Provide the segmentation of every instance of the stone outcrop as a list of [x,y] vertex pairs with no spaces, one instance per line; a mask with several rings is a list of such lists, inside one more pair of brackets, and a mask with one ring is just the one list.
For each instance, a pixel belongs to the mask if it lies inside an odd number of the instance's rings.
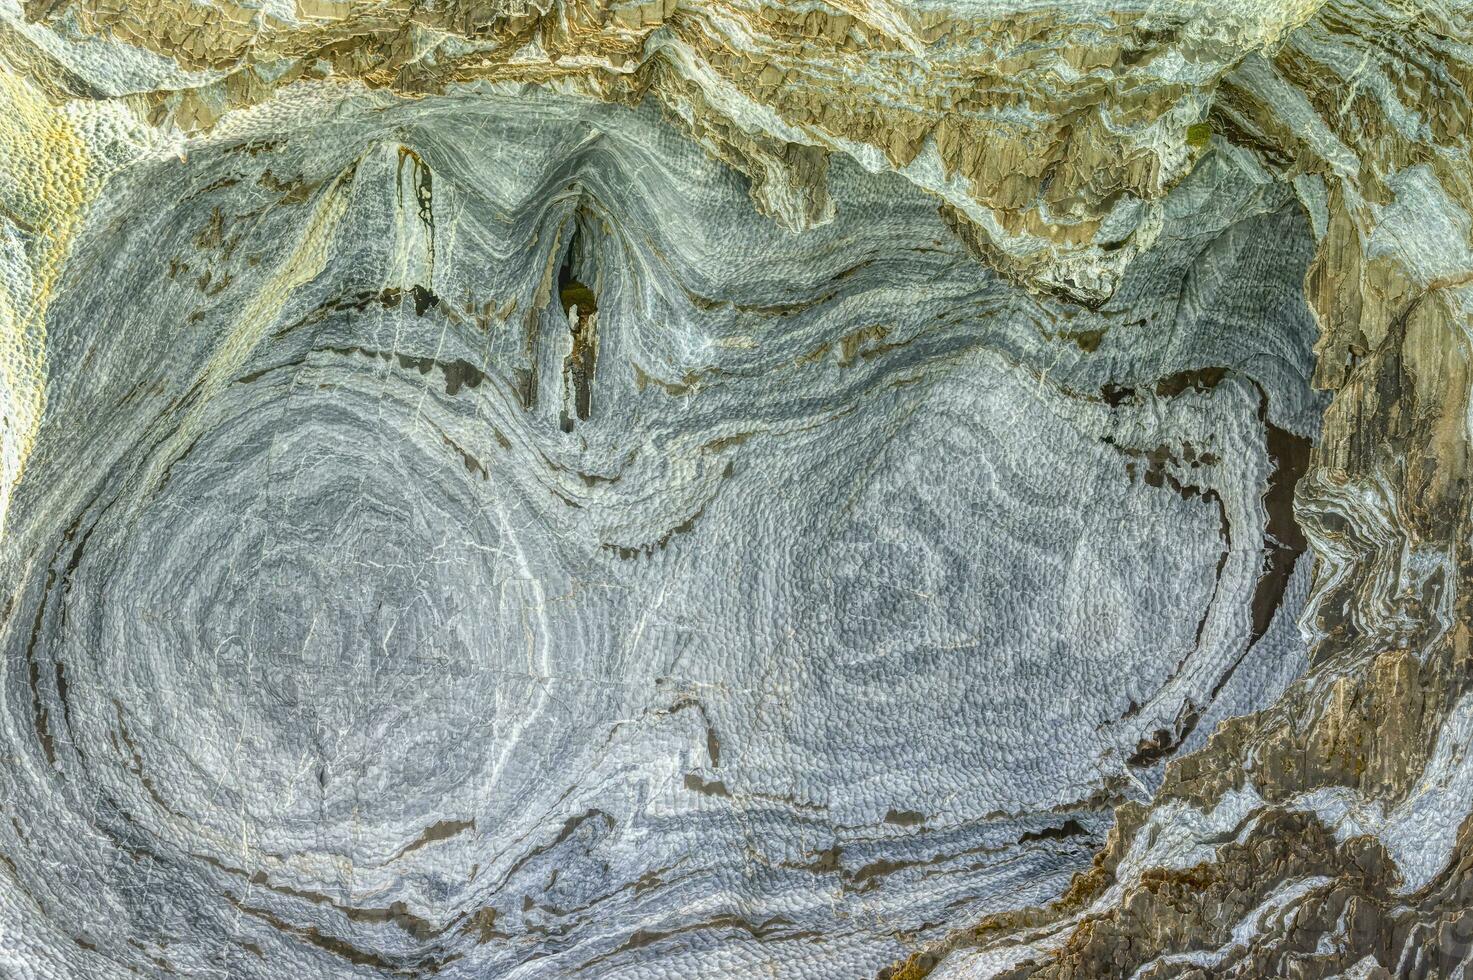
[[1470,406],[1473,18],[1454,2],[1094,3],[409,2],[405,0],[0,0],[0,646],[4,646],[0,972],[25,976],[1049,976],[1458,977],[1473,955]]

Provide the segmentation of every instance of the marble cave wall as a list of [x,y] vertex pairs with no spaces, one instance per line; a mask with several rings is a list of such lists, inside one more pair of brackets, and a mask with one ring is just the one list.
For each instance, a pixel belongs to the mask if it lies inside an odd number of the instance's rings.
[[1473,509],[1469,354],[1473,335],[1473,11],[1456,0],[994,0],[33,0],[0,2],[0,978],[1125,977],[1455,978],[1473,974]]

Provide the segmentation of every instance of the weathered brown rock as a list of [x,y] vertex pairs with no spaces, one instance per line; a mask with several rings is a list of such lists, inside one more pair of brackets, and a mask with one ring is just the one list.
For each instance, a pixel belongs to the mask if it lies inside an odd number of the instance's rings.
[[[1303,290],[1319,324],[1315,385],[1334,394],[1293,506],[1316,571],[1303,623],[1312,640],[1312,667],[1271,707],[1221,724],[1203,748],[1171,761],[1149,804],[1125,802],[1096,865],[1055,903],[956,923],[953,938],[890,969],[891,980],[924,976],[1450,976],[1473,956],[1473,805],[1459,787],[1473,677],[1473,367],[1473,62],[1473,22],[1459,4],[1426,0],[1393,6],[1364,0],[1231,5],[1038,4],[980,15],[974,7],[835,3],[812,8],[702,0],[516,3],[297,0],[290,16],[238,4],[189,0],[34,0],[0,9],[1,212],[31,237],[0,293],[6,401],[0,514],[23,469],[41,416],[46,302],[78,221],[130,141],[168,143],[264,129],[286,93],[379,90],[406,100],[526,84],[632,106],[648,98],[703,149],[747,176],[757,209],[795,230],[834,220],[828,170],[835,156],[896,173],[933,195],[945,222],[979,260],[1036,293],[1099,309],[1161,234],[1161,203],[1212,147],[1245,155],[1298,194],[1318,244]],[[1188,827],[1176,852],[1155,841],[1188,812],[1231,821],[1207,834]],[[1441,828],[1452,846],[1427,843],[1428,867],[1405,868],[1420,820]],[[290,274],[309,280],[321,263],[306,247]],[[316,212],[314,229],[338,220],[330,203]],[[656,380],[673,398],[694,388]]]

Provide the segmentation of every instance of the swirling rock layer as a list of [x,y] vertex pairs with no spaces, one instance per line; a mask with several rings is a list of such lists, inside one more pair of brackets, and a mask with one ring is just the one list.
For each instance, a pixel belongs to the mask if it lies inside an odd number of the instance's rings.
[[3,192],[3,731],[0,966],[21,976],[875,976],[1455,975],[1468,956],[1468,420],[1467,24],[1440,6],[1284,5],[1266,12],[1094,5],[966,8],[299,3],[295,5],[79,3],[0,4],[7,187]]

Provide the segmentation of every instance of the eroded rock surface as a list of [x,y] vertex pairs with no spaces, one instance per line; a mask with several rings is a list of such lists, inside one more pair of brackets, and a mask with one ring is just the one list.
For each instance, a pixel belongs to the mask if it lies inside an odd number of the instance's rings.
[[1468,581],[1469,23],[1444,5],[839,4],[119,3],[0,3],[3,463],[4,812],[0,830],[0,967],[17,976],[1385,976],[1457,976],[1473,950]]

